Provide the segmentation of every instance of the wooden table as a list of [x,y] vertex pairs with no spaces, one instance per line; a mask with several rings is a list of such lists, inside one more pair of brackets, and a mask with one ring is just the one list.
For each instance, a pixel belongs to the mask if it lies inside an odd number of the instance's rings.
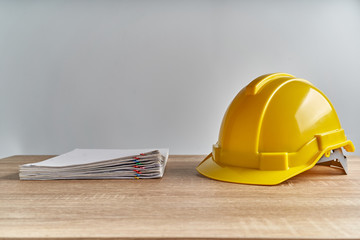
[[164,178],[147,180],[71,180],[49,181],[20,181],[18,177],[18,165],[47,159],[51,156],[14,156],[0,160],[0,238],[6,239],[23,238],[80,238],[84,239],[127,238],[241,238],[245,239],[280,238],[298,239],[303,238],[360,238],[360,157],[349,157],[349,175],[343,175],[341,170],[323,166],[318,166],[277,186],[257,186],[220,182],[203,177],[196,172],[195,168],[204,156],[170,156],[167,168]]

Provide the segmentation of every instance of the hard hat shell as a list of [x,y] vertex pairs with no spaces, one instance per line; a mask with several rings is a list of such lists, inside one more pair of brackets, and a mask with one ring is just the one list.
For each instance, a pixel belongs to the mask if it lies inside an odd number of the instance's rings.
[[213,151],[197,166],[197,171],[203,175],[217,180],[247,184],[274,185],[280,183],[292,177],[313,167],[324,154],[329,155],[331,150],[342,147],[349,152],[354,152],[354,147],[351,141],[347,139],[341,126],[337,115],[333,106],[327,97],[318,89],[309,82],[303,79],[299,79],[289,74],[283,73],[276,73],[261,76],[254,80],[238,93],[226,111],[222,123],[217,144],[213,145]]

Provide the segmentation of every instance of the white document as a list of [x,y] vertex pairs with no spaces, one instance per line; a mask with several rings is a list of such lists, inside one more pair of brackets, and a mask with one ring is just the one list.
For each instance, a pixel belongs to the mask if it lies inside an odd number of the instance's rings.
[[21,180],[41,180],[64,179],[121,179],[158,178],[163,176],[169,153],[168,149],[84,149],[75,149],[75,150],[40,162],[21,165],[19,175]]
[[160,154],[167,158],[168,158],[169,149],[126,149],[122,150],[118,149],[75,149],[75,150],[40,162],[27,164],[22,166],[33,166],[56,167],[61,167],[79,165],[92,163],[101,161],[108,160],[116,159],[130,156],[139,155],[143,153],[159,150]]

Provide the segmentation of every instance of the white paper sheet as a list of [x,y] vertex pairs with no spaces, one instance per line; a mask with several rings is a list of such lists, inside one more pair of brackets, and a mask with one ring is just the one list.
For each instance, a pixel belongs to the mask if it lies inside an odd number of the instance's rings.
[[87,164],[102,161],[120,158],[128,156],[137,155],[146,152],[154,151],[155,150],[159,150],[160,152],[165,158],[167,160],[169,152],[169,149],[122,149],[121,150],[117,149],[76,149],[70,152],[39,162],[22,165],[25,166],[33,166],[56,167],[62,167],[76,165]]

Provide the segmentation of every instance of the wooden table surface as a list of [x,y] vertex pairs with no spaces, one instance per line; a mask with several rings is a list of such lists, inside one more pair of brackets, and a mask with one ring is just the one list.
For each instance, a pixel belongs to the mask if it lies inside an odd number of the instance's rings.
[[229,183],[212,180],[204,177],[197,173],[195,168],[204,156],[171,156],[163,179],[137,180],[68,180],[46,181],[20,181],[18,177],[18,165],[47,159],[51,156],[14,156],[0,160],[0,239],[27,238],[80,238],[85,239],[126,238],[249,238],[253,239],[272,238],[300,239],[305,238],[334,238],[349,239],[360,238],[360,157],[349,157],[349,175],[343,175],[341,170],[324,166],[316,166],[310,170],[276,186],[260,186]]

